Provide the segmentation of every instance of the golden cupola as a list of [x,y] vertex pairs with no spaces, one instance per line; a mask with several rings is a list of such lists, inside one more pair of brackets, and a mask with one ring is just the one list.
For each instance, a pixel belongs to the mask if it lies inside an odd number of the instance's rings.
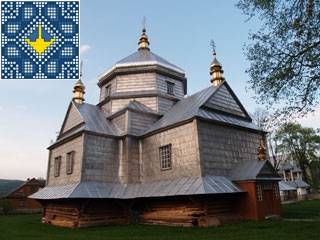
[[264,161],[266,158],[266,149],[263,145],[262,143],[262,139],[260,139],[260,144],[257,150],[258,150],[258,160],[260,161]]
[[79,104],[83,104],[84,100],[85,100],[84,97],[85,92],[84,89],[85,91],[85,86],[82,82],[81,80],[82,74],[80,74],[80,78],[78,82],[77,82],[74,86],[73,94],[74,92],[73,98],[72,100],[77,103]]
[[148,40],[148,36],[146,34],[146,30],[144,26],[142,30],[142,35],[140,37],[138,45],[138,47],[139,45],[138,50],[143,49],[145,49],[150,50],[149,45],[150,44]]
[[225,79],[223,76],[223,73],[222,66],[218,60],[217,60],[216,56],[216,52],[213,52],[214,59],[213,60],[210,66],[211,84],[212,82],[213,86],[217,86],[221,84]]

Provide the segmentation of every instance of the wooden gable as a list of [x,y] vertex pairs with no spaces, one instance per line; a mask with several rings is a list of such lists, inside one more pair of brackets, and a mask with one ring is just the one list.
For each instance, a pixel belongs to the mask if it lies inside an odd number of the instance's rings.
[[262,179],[264,180],[269,179],[273,180],[275,179],[280,180],[280,176],[276,171],[272,165],[269,161],[266,161],[262,168],[260,170],[256,177],[256,179]]
[[223,82],[214,93],[207,101],[204,105],[206,107],[212,109],[216,111],[223,112],[227,114],[230,114],[250,119],[249,115],[240,102],[232,90],[226,82]]
[[82,123],[84,123],[84,120],[76,107],[73,102],[71,102],[67,111],[67,113],[62,126],[60,133],[60,135],[66,132]]
[[229,176],[232,181],[253,181],[251,180],[260,181],[280,181],[281,179],[280,177],[275,170],[272,165],[268,160],[261,161],[255,160],[248,160],[250,161],[245,161],[236,163],[233,167],[230,172],[230,176]]

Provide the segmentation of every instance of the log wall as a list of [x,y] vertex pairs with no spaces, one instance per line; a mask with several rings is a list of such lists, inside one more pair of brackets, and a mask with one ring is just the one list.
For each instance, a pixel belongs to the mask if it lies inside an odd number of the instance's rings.
[[137,223],[149,225],[180,226],[185,227],[197,226],[204,227],[219,226],[233,224],[242,220],[241,216],[235,213],[233,206],[233,201],[237,201],[238,196],[229,198],[229,200],[221,195],[216,196],[213,195],[209,196],[198,196],[192,197],[188,196],[178,197],[156,198],[125,200],[98,199],[94,200],[76,200],[68,202],[46,202],[42,222],[50,223],[54,225],[72,228],[79,227],[79,228],[96,226],[111,225],[116,225],[132,223]]

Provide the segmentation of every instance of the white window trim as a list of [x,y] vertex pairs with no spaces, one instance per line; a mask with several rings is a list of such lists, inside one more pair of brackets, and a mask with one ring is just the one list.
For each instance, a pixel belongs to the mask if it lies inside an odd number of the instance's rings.
[[170,170],[172,169],[172,149],[171,144],[167,144],[169,145],[166,145],[159,147],[159,151],[160,167],[161,171]]

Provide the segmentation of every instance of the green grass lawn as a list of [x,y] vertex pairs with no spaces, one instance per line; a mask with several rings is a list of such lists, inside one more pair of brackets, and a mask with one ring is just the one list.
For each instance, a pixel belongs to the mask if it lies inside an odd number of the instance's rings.
[[283,204],[283,218],[296,219],[315,219],[320,220],[320,200],[314,200],[312,201],[306,201],[288,204]]
[[[225,227],[200,228],[200,227],[189,228],[175,227],[149,226],[139,225],[113,226],[79,229],[68,229],[40,223],[41,216],[38,214],[32,214],[28,215],[0,215],[0,239],[10,240],[15,239],[31,240],[42,239],[48,240],[79,239],[91,240],[98,239],[172,239],[177,240],[182,239],[184,240],[193,239],[242,240],[246,240],[257,239],[261,240],[286,239],[294,240],[299,239],[319,239],[320,233],[320,221],[310,222],[303,221],[267,220],[257,222],[251,221]],[[317,219],[319,215],[320,205],[320,200],[302,202],[297,204],[284,205],[284,216],[287,218],[312,218]]]

